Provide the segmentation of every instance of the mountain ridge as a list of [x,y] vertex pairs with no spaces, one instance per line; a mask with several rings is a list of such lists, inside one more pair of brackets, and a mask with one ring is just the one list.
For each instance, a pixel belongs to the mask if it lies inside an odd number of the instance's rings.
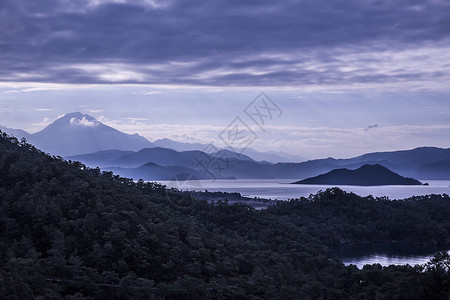
[[[356,157],[344,159],[329,158],[310,160],[303,162],[276,162],[258,161],[250,148],[243,153],[236,153],[226,149],[218,149],[218,153],[206,153],[200,150],[178,151],[173,149],[157,147],[145,138],[135,134],[126,134],[104,124],[89,115],[76,112],[67,114],[55,121],[39,132],[30,135],[23,130],[3,128],[5,132],[16,134],[19,139],[23,135],[32,144],[46,152],[64,157],[71,160],[78,160],[92,167],[127,168],[127,177],[136,169],[147,163],[152,162],[164,168],[169,166],[196,170],[205,174],[209,173],[208,166],[202,166],[202,160],[207,158],[208,164],[217,164],[217,158],[221,162],[225,162],[227,168],[218,171],[214,178],[279,179],[303,179],[319,175],[338,168],[345,168],[354,169],[366,164],[379,164],[397,173],[407,176],[424,180],[439,179],[450,179],[450,164],[445,160],[450,160],[450,148],[420,147],[409,150],[367,153]],[[174,145],[184,145],[182,143],[164,139],[158,141],[173,142]],[[151,154],[140,156],[139,150],[152,149],[143,151]],[[203,144],[194,143],[189,145],[197,147]],[[136,170],[136,175],[131,177],[135,177],[143,172]]]

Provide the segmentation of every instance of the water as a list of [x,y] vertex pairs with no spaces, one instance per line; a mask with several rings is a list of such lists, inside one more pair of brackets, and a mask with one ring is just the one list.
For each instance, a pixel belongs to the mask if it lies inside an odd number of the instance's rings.
[[439,248],[432,246],[427,246],[413,245],[391,242],[377,242],[375,243],[371,243],[354,245],[337,248],[332,250],[332,253],[338,257],[347,265],[353,264],[354,265],[361,269],[366,264],[373,264],[377,263],[383,266],[394,265],[404,265],[408,264],[412,266],[427,263],[437,251],[450,251],[448,248]]
[[[211,192],[215,191],[230,192],[238,192],[247,197],[257,197],[269,199],[288,200],[286,199],[298,198],[302,196],[307,197],[311,194],[316,194],[319,190],[323,190],[335,186],[319,185],[303,185],[289,184],[296,180],[290,179],[283,180],[277,179],[239,179],[237,180],[198,180],[182,181],[160,181],[162,184],[183,190],[193,190],[200,191],[207,190]],[[348,192],[353,192],[361,196],[366,196],[371,195],[377,197],[386,196],[392,199],[402,199],[417,195],[438,194],[450,194],[450,180],[428,180],[429,186],[337,186]]]

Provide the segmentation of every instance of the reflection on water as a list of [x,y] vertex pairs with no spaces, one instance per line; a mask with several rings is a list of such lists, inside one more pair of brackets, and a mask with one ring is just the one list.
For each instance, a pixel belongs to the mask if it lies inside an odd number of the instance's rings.
[[444,250],[450,251],[448,247],[441,247],[413,245],[393,242],[378,242],[376,243],[370,243],[354,245],[337,248],[332,250],[332,253],[341,259],[346,265],[353,264],[360,268],[361,268],[366,264],[375,264],[377,263],[383,266],[394,265],[404,265],[408,264],[412,266],[418,264],[423,264],[429,261],[436,252]]

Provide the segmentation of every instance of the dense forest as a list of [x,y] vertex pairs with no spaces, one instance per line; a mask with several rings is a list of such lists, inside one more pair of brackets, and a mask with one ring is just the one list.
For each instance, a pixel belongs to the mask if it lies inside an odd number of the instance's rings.
[[373,240],[402,240],[417,243],[449,243],[450,198],[445,194],[394,201],[382,198],[362,197],[336,189],[326,190],[310,197],[277,203],[265,210],[256,210],[247,204],[200,200],[158,184],[122,178],[111,173],[89,168],[78,162],[68,161],[45,154],[26,142],[1,134],[0,140],[0,298],[5,299],[197,299],[201,298],[266,299],[448,299],[450,287],[450,258],[445,252],[439,253],[428,264],[420,266],[393,266],[367,265],[362,270],[345,265],[329,253],[327,246]]
[[379,241],[394,241],[405,242],[411,244],[442,245],[450,245],[450,198],[447,194],[437,195],[417,196],[402,200],[391,200],[385,197],[361,197],[353,193],[348,193],[337,188],[319,192],[307,198],[302,198],[289,201],[278,201],[275,205],[267,207],[268,213],[282,217],[287,221],[307,230],[308,234],[320,239],[320,241],[329,246],[337,246],[356,243]]

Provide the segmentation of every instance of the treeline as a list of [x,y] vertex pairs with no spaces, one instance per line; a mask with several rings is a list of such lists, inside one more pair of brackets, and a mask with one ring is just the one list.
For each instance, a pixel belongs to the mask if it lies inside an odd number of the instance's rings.
[[[322,200],[300,200],[278,205],[268,210],[258,211],[245,204],[230,205],[221,201],[209,204],[155,183],[137,182],[95,169],[90,169],[81,164],[46,155],[27,143],[2,134],[0,141],[0,299],[149,299],[172,298],[195,299],[205,298],[262,299],[418,299],[436,299],[448,296],[449,286],[448,256],[443,254],[426,267],[394,267],[382,268],[378,265],[368,266],[360,270],[353,266],[347,267],[329,255],[325,244],[331,239],[325,238],[332,230],[324,228],[325,235],[312,229],[313,220],[306,222],[305,217],[293,210],[296,205],[318,205]],[[327,199],[331,202],[338,190],[333,190]],[[361,221],[348,230],[355,231]],[[322,222],[322,215],[317,215],[317,221]],[[306,218],[314,219],[313,212]]]
[[329,246],[336,246],[355,243],[378,241],[398,241],[412,244],[445,245],[450,245],[450,195],[435,195],[417,196],[402,200],[391,200],[385,197],[361,197],[353,193],[348,193],[338,188],[318,192],[308,198],[304,197],[288,201],[279,201],[276,205],[268,207],[268,212],[281,217],[287,221],[307,230],[308,234],[316,237]]

